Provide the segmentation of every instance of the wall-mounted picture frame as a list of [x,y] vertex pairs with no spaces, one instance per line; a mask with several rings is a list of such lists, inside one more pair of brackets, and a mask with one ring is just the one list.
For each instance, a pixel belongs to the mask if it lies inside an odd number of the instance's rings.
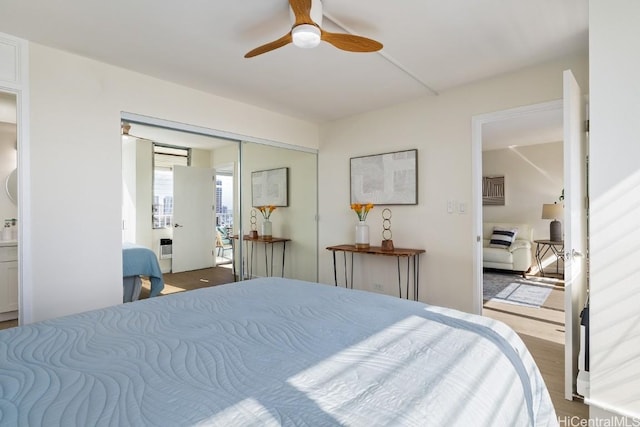
[[407,150],[366,156],[354,157],[350,159],[350,193],[351,203],[372,203],[376,205],[416,205],[418,201],[417,191],[418,181],[417,149]]
[[252,204],[253,207],[264,206],[288,207],[288,167],[274,169],[255,171],[251,172]]
[[505,206],[505,176],[487,176],[482,178],[482,201],[484,206]]

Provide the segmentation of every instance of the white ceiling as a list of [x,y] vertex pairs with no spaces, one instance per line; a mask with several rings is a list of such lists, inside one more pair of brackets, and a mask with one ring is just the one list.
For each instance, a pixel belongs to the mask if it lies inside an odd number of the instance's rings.
[[380,41],[385,46],[379,53],[348,53],[325,43],[314,49],[301,49],[290,45],[250,59],[242,57],[247,51],[282,36],[290,30],[288,2],[284,0],[203,1],[175,2],[151,0],[55,0],[0,1],[0,31],[187,86],[303,119],[320,123],[426,96],[434,96],[451,88],[491,76],[512,71],[570,54],[587,51],[588,0],[408,0],[399,2],[378,0],[324,0],[324,30],[336,32],[348,31]]
[[563,114],[561,108],[547,111],[540,111],[521,116],[483,124],[482,131],[482,150],[491,150],[505,148],[512,146],[519,146],[540,144],[563,141]]

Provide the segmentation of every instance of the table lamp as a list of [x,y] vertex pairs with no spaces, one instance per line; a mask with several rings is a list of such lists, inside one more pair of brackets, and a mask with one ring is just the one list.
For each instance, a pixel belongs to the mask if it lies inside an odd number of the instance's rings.
[[555,203],[553,204],[543,204],[542,215],[542,219],[552,219],[550,226],[550,240],[559,242],[563,240],[562,235],[562,229],[561,224],[558,218],[562,217],[563,213],[563,206],[559,204]]

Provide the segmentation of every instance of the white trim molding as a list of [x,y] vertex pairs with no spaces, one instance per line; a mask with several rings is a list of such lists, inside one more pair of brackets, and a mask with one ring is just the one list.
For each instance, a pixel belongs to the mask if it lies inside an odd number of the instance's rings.
[[13,93],[16,97],[17,155],[18,185],[18,253],[19,301],[19,325],[32,323],[33,315],[32,309],[33,291],[31,268],[32,261],[30,256],[31,250],[31,214],[30,172],[29,95],[29,46],[27,40],[17,38],[0,32],[0,62],[4,65],[0,66],[0,92]]

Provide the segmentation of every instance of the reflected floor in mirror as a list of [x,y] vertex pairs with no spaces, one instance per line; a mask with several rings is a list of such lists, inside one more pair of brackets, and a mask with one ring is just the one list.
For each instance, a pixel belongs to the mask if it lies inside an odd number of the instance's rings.
[[[161,295],[167,295],[173,293],[203,288],[233,282],[233,273],[231,264],[226,264],[216,267],[203,269],[177,273],[169,273],[163,274],[165,285]],[[150,283],[147,279],[143,279],[140,299],[144,299],[149,297],[150,289]]]

